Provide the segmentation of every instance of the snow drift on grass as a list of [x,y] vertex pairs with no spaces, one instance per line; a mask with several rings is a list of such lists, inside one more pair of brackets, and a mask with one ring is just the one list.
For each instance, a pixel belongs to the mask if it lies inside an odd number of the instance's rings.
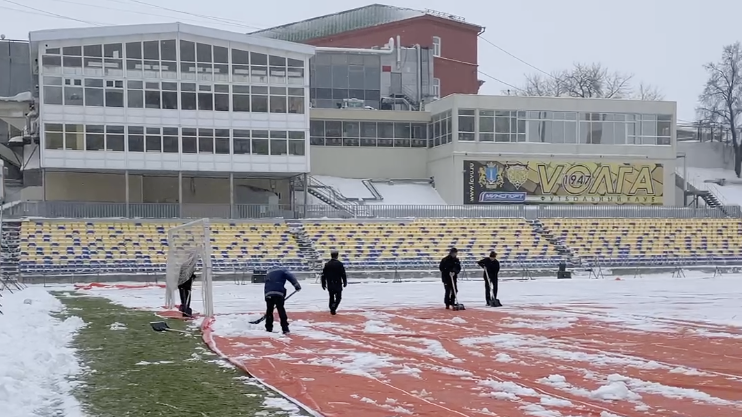
[[0,408],[2,417],[56,416],[79,417],[84,416],[77,401],[70,393],[75,384],[68,379],[80,373],[81,369],[70,345],[76,332],[85,325],[79,317],[71,317],[63,320],[50,316],[63,309],[62,303],[42,288],[32,287],[13,294],[3,291],[0,301],[4,315],[0,315]]

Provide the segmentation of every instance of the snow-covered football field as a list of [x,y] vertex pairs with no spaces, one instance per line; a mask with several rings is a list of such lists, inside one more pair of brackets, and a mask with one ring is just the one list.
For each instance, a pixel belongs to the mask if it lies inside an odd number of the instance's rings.
[[[480,279],[460,282],[460,299],[467,311],[447,311],[442,308],[442,286],[437,280],[396,283],[367,281],[349,284],[337,317],[328,315],[326,295],[316,283],[303,281],[303,290],[287,302],[292,334],[291,338],[266,333],[261,325],[248,324],[262,315],[262,285],[214,284],[216,318],[205,330],[205,339],[225,357],[319,416],[530,416],[545,417],[590,416],[742,416],[742,274],[713,277],[709,274],[689,273],[683,279],[651,274],[640,278],[607,276],[603,279],[504,281],[500,284],[501,309],[484,307],[484,288]],[[70,342],[83,322],[74,317],[61,321],[49,315],[62,307],[43,287],[34,286],[14,294],[3,292],[0,322],[0,408],[34,411],[45,405],[63,410],[68,417],[81,415],[67,379],[81,371]],[[152,287],[132,289],[95,288],[81,292],[107,298],[126,307],[162,311],[164,289]],[[71,291],[73,286],[58,286],[54,290]],[[197,311],[202,301],[196,296],[193,305]]]

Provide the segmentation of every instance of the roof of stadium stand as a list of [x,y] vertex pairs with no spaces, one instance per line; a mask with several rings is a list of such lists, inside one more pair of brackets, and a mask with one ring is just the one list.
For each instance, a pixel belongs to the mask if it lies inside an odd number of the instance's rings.
[[341,12],[253,32],[249,34],[299,43],[314,39],[322,38],[338,34],[406,20],[426,16],[432,16],[468,26],[481,30],[481,26],[466,22],[462,17],[431,10],[423,11],[380,4],[374,4]]
[[29,33],[30,42],[35,43],[50,40],[56,41],[61,40],[95,38],[110,38],[135,35],[146,35],[166,33],[183,33],[210,38],[224,40],[303,54],[308,55],[313,55],[315,50],[313,46],[290,42],[280,39],[241,33],[177,22],[172,23],[139,24],[131,25],[117,25],[113,26],[54,29],[33,31]]

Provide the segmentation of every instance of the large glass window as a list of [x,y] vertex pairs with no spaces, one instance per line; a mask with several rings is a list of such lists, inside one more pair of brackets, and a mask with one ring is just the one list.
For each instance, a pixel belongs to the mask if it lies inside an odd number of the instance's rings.
[[54,150],[60,150],[64,149],[64,125],[60,124],[46,123],[44,126],[44,144],[45,149]]
[[270,141],[270,155],[279,156],[288,154],[287,131],[269,131]]
[[214,86],[214,110],[219,111],[223,111],[227,112],[230,111],[230,99],[229,95],[230,89],[229,85],[222,85],[218,84]]
[[287,82],[289,85],[300,86],[304,86],[305,82],[304,77],[305,77],[304,70],[304,61],[302,60],[293,59],[289,58],[287,61]]
[[306,152],[306,148],[305,131],[288,131],[288,151],[289,155],[305,156]]
[[250,134],[250,130],[233,129],[233,154],[251,154]]
[[196,110],[197,108],[196,83],[181,83],[181,110]]
[[120,42],[113,44],[103,44],[104,58],[104,63],[105,75],[111,77],[124,77],[123,46]]
[[55,105],[63,105],[63,78],[59,77],[45,76],[43,79],[44,86],[43,89],[44,100],[44,104]]
[[198,131],[198,149],[199,153],[205,153],[214,154],[214,129],[203,129],[199,128]]
[[125,131],[124,126],[106,125],[106,150],[109,151],[121,152],[125,151]]
[[289,87],[288,90],[288,113],[297,114],[305,114],[305,88],[293,88]]
[[82,84],[82,79],[72,78],[64,78],[64,105],[69,106],[84,106],[84,96]]
[[211,111],[214,109],[213,96],[213,91],[212,93],[213,86],[209,85],[199,84],[198,87],[198,110],[205,111]]
[[145,132],[146,133],[145,140],[145,152],[162,152],[162,135],[161,128],[157,127],[146,127]]
[[314,107],[323,108],[335,108],[342,104],[343,99],[353,98],[363,100],[368,107],[380,108],[381,86],[381,63],[379,55],[364,55],[340,53],[319,52],[310,61],[310,83],[312,88],[310,94]]
[[[321,120],[310,120],[310,145],[324,145],[325,133],[325,122]],[[374,129],[374,136],[373,134],[374,142],[375,147],[375,137],[376,139],[375,130],[375,123],[373,123]]]
[[180,40],[180,71],[182,80],[197,80],[196,55],[196,46],[195,42],[185,41],[187,40]]
[[82,46],[70,46],[62,48],[62,58],[63,74],[71,76],[79,76],[83,75],[83,69]]
[[447,111],[432,116],[432,122],[429,127],[429,138],[430,136],[429,146],[433,147],[443,145],[452,142],[452,111]]
[[269,108],[268,101],[268,87],[258,86],[251,86],[251,111],[257,113],[267,113]]
[[235,83],[250,83],[249,51],[235,49],[231,49],[232,57],[232,81]]
[[215,140],[214,143],[215,154],[230,154],[230,133],[229,129],[215,129],[214,133]]
[[354,121],[324,121],[312,120],[310,124],[310,145],[329,146],[362,147],[426,147],[428,142],[427,124],[423,123],[390,122]]
[[127,126],[127,148],[128,152],[144,152],[145,147],[144,146],[144,128],[140,126]]
[[232,108],[234,112],[250,112],[251,107],[250,102],[250,86],[233,85],[232,88],[233,91],[232,96]]
[[83,46],[83,67],[84,65],[83,74],[86,76],[100,77],[104,76],[103,51],[102,45],[87,45]]
[[198,153],[198,138],[197,129],[193,128],[182,128],[181,147],[182,153],[187,154],[193,154]]
[[102,125],[85,125],[85,151],[98,151],[105,150],[105,127]]
[[252,153],[256,155],[269,155],[269,132],[262,130],[252,130]]
[[161,90],[159,82],[145,82],[145,108],[152,109],[161,109]]
[[63,75],[62,67],[62,63],[61,50],[58,48],[47,48],[42,56],[41,63],[41,73],[44,75]]
[[179,153],[179,129],[176,127],[165,127],[162,129],[163,137],[163,152],[168,153]]
[[266,54],[251,52],[250,55],[250,82],[253,84],[268,84],[268,57]]
[[476,110],[470,109],[458,109],[458,141],[475,141],[476,137]]
[[484,142],[494,142],[495,138],[495,112],[492,110],[479,110],[478,118],[479,126],[479,141]]
[[286,67],[287,63],[287,59],[285,57],[273,55],[269,55],[269,82],[274,85],[281,84],[286,84],[287,76]]
[[270,113],[287,113],[287,96],[286,87],[270,87]]
[[105,107],[115,107],[117,108],[124,107],[124,85],[123,80],[105,80]]

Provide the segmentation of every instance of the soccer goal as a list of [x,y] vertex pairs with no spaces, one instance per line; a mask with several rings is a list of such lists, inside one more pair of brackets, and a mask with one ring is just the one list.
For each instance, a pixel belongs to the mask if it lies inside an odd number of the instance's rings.
[[200,281],[202,289],[203,310],[202,314],[206,317],[211,317],[213,313],[213,290],[211,256],[210,229],[210,223],[208,219],[201,219],[168,229],[168,248],[166,270],[166,308],[170,309],[174,307],[178,291],[177,286],[186,281],[198,268],[200,263],[201,270],[196,282]]

